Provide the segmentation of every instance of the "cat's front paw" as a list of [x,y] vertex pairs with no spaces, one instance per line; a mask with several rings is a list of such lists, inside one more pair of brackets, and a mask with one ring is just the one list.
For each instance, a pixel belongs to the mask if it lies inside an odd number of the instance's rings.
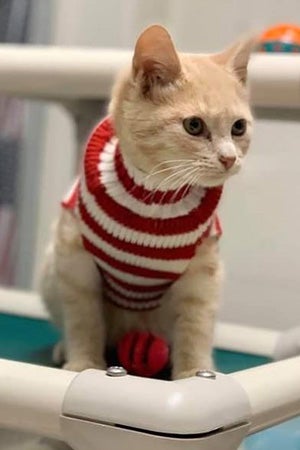
[[79,372],[83,371],[87,369],[92,369],[90,368],[96,369],[105,370],[106,367],[104,363],[103,364],[94,362],[94,361],[86,359],[77,359],[79,360],[74,360],[70,361],[65,364],[64,363],[63,369],[71,371]]

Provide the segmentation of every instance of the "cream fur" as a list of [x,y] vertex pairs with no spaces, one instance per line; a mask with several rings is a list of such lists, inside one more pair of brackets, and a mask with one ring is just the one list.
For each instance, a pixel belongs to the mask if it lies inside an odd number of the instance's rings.
[[[184,182],[206,186],[214,186],[224,183],[228,177],[238,172],[249,146],[252,122],[244,84],[249,53],[249,43],[239,44],[223,54],[217,56],[177,54],[166,31],[160,27],[152,28],[150,33],[139,40],[135,51],[134,70],[127,70],[122,73],[114,88],[110,109],[124,156],[148,178],[152,180],[154,187],[177,188]],[[105,344],[114,344],[129,329],[146,329],[165,336],[172,345],[173,379],[191,376],[196,370],[212,367],[212,339],[222,277],[222,269],[216,238],[209,238],[201,245],[186,271],[167,293],[162,301],[162,307],[151,312],[132,312],[101,302],[101,281],[93,260],[83,247],[75,216],[63,210],[54,231],[54,237],[49,248],[42,276],[41,289],[44,300],[56,324],[64,329],[66,368],[79,371],[89,367],[105,368],[103,355]],[[210,131],[210,138],[190,136],[183,128],[181,120],[192,115],[201,116]],[[244,136],[237,138],[231,135],[231,127],[234,121],[241,118],[247,120],[247,131]],[[219,155],[237,158],[232,168],[226,170],[219,160]],[[171,160],[188,160],[181,172]],[[60,359],[62,346],[56,349],[56,359]],[[166,171],[155,170],[165,164]],[[155,41],[157,32],[161,40]],[[164,47],[158,50],[161,41]],[[193,177],[188,177],[193,169]],[[171,54],[171,66],[168,60]]]

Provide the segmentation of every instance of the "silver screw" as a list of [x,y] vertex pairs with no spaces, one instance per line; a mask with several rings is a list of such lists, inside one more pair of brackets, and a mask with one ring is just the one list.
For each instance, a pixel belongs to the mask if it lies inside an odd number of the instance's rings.
[[195,375],[199,377],[200,377],[208,379],[216,379],[216,373],[210,370],[198,370]]
[[123,367],[119,366],[112,366],[108,368],[107,367],[106,375],[113,377],[118,377],[127,375],[127,372]]

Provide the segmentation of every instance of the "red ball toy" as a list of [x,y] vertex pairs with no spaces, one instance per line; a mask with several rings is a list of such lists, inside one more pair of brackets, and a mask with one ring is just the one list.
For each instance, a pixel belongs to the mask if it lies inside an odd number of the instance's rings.
[[131,374],[144,377],[151,377],[156,375],[167,366],[169,359],[169,348],[165,340],[148,332],[132,331],[124,335],[122,339],[118,342],[117,349],[119,363]]

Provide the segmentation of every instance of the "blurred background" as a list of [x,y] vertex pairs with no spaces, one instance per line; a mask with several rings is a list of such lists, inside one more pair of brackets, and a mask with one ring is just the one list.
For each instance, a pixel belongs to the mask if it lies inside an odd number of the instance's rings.
[[[252,147],[242,173],[228,182],[221,211],[224,232],[221,248],[227,274],[220,316],[222,320],[278,330],[299,326],[300,306],[300,245],[298,235],[300,228],[300,126],[299,108],[293,111],[255,110],[257,117]],[[7,297],[7,292],[1,288],[15,288],[27,291],[36,290],[45,248],[50,236],[51,225],[59,211],[61,199],[74,176],[81,145],[88,131],[105,113],[106,99],[86,102],[69,101],[64,103],[2,96],[0,84],[0,296]],[[0,72],[6,70],[1,55],[2,45],[20,45],[123,49],[132,49],[140,31],[151,23],[161,23],[170,30],[178,49],[191,52],[211,52],[221,50],[246,32],[260,32],[271,26],[281,23],[291,23],[300,26],[300,11],[299,0],[287,0],[283,2],[272,0],[146,0],[0,0]],[[1,326],[2,338],[1,357],[11,355],[17,359],[41,362],[43,354],[32,352],[56,341],[57,337],[43,324],[34,325],[29,319],[2,317]],[[295,435],[295,448],[299,446],[299,422],[281,436],[279,431],[275,433],[270,447],[266,442],[268,435],[250,448],[280,450],[286,447],[286,438]],[[11,433],[0,431],[0,445],[7,450],[14,448],[21,438],[16,432]],[[32,83],[40,83],[36,77]],[[49,346],[47,363],[51,351]]]
[[[299,151],[300,133],[299,123],[288,116],[286,120],[278,120],[274,111],[272,120],[258,118],[252,148],[242,174],[228,184],[222,209],[224,233],[222,248],[227,270],[227,280],[221,315],[222,319],[241,323],[280,329],[299,324],[300,304],[299,300],[300,284],[300,246],[298,236],[300,225],[300,207],[298,199],[300,192],[300,155]],[[242,0],[150,0],[146,2],[139,0],[0,0],[0,38],[2,42],[41,45],[122,48],[132,48],[139,32],[150,23],[161,23],[168,27],[179,49],[196,52],[209,52],[222,49],[247,31],[261,31],[272,24],[288,22],[300,23],[299,0],[276,1]],[[58,212],[60,200],[74,174],[76,163],[76,130],[75,123],[67,108],[54,102],[32,101],[0,97],[0,279],[2,286],[12,286],[26,290],[36,288],[42,257],[49,235],[52,221]],[[104,112],[100,102],[95,105],[89,124],[97,121]]]

